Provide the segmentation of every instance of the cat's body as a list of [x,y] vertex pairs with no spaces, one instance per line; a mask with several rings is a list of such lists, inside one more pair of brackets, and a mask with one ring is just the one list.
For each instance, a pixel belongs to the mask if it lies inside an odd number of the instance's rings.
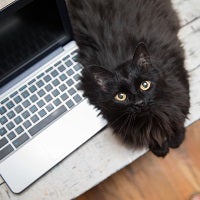
[[75,40],[79,47],[79,62],[84,65],[82,81],[82,87],[84,94],[89,100],[93,104],[98,108],[115,132],[135,147],[149,147],[157,156],[164,156],[168,151],[170,146],[174,148],[179,146],[183,140],[185,132],[184,123],[189,107],[189,86],[187,78],[187,73],[184,67],[184,52],[178,39],[177,35],[179,28],[179,22],[169,0],[98,0],[68,0],[68,4],[70,13]]

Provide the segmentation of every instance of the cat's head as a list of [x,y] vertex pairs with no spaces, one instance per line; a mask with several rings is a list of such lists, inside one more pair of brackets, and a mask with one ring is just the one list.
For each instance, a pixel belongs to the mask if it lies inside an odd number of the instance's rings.
[[92,66],[87,68],[83,71],[82,84],[82,88],[86,97],[88,97],[91,103],[101,110],[104,115],[108,116],[113,113],[126,112],[130,112],[138,114],[149,111],[150,107],[154,102],[157,93],[164,87],[164,83],[161,79],[161,76],[158,69],[153,66],[151,61],[150,56],[146,47],[142,42],[137,47],[134,54],[132,59],[124,63],[119,66],[112,72],[102,67],[96,66]]
[[136,48],[131,59],[118,66],[112,71],[109,71],[106,66],[93,66],[84,68],[82,76],[82,86],[81,86],[85,96],[89,99],[90,103],[96,106],[101,112],[104,118],[107,119],[109,125],[113,128],[114,132],[121,136],[124,140],[133,144],[139,147],[150,146],[156,144],[162,146],[163,142],[175,132],[177,128],[183,126],[183,123],[188,112],[189,105],[188,84],[184,77],[186,77],[186,71],[183,69],[184,59],[183,55],[178,52],[172,51],[171,55],[166,56],[163,52],[159,56],[160,60],[156,55],[160,52],[153,52],[153,48],[149,49],[147,47],[144,43],[140,43]]

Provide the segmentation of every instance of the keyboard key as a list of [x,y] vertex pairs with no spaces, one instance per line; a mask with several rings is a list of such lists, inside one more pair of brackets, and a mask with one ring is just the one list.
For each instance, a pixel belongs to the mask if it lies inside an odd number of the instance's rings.
[[56,97],[61,93],[56,89],[52,92],[52,94],[55,98]]
[[22,113],[23,118],[25,119],[29,117],[30,115],[31,114],[27,111],[26,111]]
[[69,95],[71,95],[71,96],[75,94],[76,92],[77,91],[73,88],[72,88],[68,90]]
[[31,80],[28,84],[29,85],[30,85],[36,81],[36,79]]
[[46,91],[48,92],[52,90],[54,88],[49,84],[46,86],[45,87]]
[[34,123],[36,123],[39,119],[40,118],[36,115],[35,115],[31,117],[31,121]]
[[61,101],[58,99],[57,99],[53,101],[54,105],[57,106],[61,104]]
[[56,119],[61,115],[67,111],[66,107],[63,105],[61,106],[45,118],[42,120],[37,124],[30,129],[29,132],[31,136],[35,135],[37,133],[48,125]]
[[67,79],[67,76],[64,74],[63,74],[59,77],[61,81],[63,81]]
[[0,107],[0,115],[4,115],[2,114],[6,113],[6,111],[7,111],[5,107],[1,106],[3,107]]
[[48,83],[51,79],[52,78],[48,75],[47,74],[44,78],[45,82]]
[[60,81],[57,79],[56,79],[52,82],[55,87],[60,84]]
[[52,96],[50,94],[44,97],[44,99],[45,99],[47,103],[52,100]]
[[54,67],[52,67],[48,68],[45,72],[47,73],[50,72],[53,68]]
[[9,119],[13,119],[11,118],[15,117],[15,113],[12,111],[10,111],[7,115]]
[[25,85],[23,86],[18,90],[22,91],[28,86]]
[[28,108],[26,107],[30,106],[30,104],[29,100],[27,100],[22,103],[22,105],[25,107],[23,108]]
[[55,70],[51,72],[51,75],[54,77],[56,77],[58,74],[57,70]]
[[76,64],[73,68],[76,70],[74,71],[78,71],[83,68],[82,67],[80,64]]
[[9,141],[5,138],[2,138],[0,141],[0,148],[1,148],[7,144],[8,142]]
[[63,60],[64,61],[65,61],[71,56],[68,55],[64,57]]
[[70,97],[65,93],[61,95],[61,99],[64,101],[68,99]]
[[74,81],[71,79],[70,79],[66,82],[68,86],[70,86],[74,84]]
[[78,94],[76,94],[73,98],[77,104],[78,103],[82,100],[82,97]]
[[36,83],[36,84],[39,88],[43,86],[44,84],[45,83],[41,80]]
[[13,140],[16,136],[14,132],[12,130],[12,132],[7,135],[7,137],[10,139],[8,140]]
[[15,131],[18,133],[16,134],[20,134],[25,130],[20,126],[15,129]]
[[45,104],[46,103],[42,100],[41,99],[38,103],[37,101],[37,104],[40,108],[44,106]]
[[12,98],[18,94],[18,92],[16,91],[9,96]]
[[38,98],[35,94],[31,96],[30,99],[33,104],[35,102],[39,99]]
[[21,105],[20,105],[16,107],[15,110],[17,113],[21,113],[19,112],[23,111],[23,109]]
[[24,122],[23,125],[26,129],[30,127],[32,125],[30,121],[28,120]]
[[21,94],[23,98],[26,98],[31,94],[26,90],[22,93]]
[[73,61],[76,62],[78,61],[78,55],[76,55],[72,57]]
[[65,69],[64,65],[62,65],[58,67],[58,70],[61,72],[65,71],[66,67]]
[[55,66],[56,67],[62,63],[63,62],[59,61],[53,65]]
[[29,108],[29,109],[31,113],[34,113],[39,109],[34,105]]
[[17,125],[21,123],[22,122],[22,118],[19,116],[17,116],[14,120]]
[[8,97],[4,99],[1,101],[1,104],[7,103],[6,102],[10,99]]
[[1,160],[9,154],[14,150],[12,146],[10,145],[7,146],[0,151],[0,160]]
[[30,87],[29,90],[31,93],[34,93],[37,89],[35,85],[34,85]]
[[68,108],[71,108],[75,105],[72,100],[68,100],[70,101],[67,101],[66,106],[67,104]]
[[15,103],[20,103],[22,100],[23,99],[19,96],[16,96],[14,99]]
[[38,79],[39,79],[44,76],[44,73],[42,73],[38,75],[37,78]]
[[45,92],[42,88],[38,93],[39,96],[41,97],[45,95]]
[[67,71],[67,75],[70,76],[74,74],[74,71],[71,69]]
[[3,125],[8,121],[6,117],[4,115],[1,119],[0,117],[0,123]]
[[50,104],[46,106],[46,108],[48,111],[49,112],[53,110],[54,108],[54,107],[50,102]]
[[5,128],[3,127],[4,128],[0,128],[0,135],[2,136],[6,134],[7,132]]
[[14,107],[14,103],[11,101],[6,104],[6,105],[8,109],[12,109],[10,108]]
[[40,115],[40,117],[46,116],[45,115],[47,114],[45,110],[43,108],[41,111],[40,110],[38,114]]
[[73,64],[71,60],[69,60],[65,62],[66,66],[69,67]]
[[77,90],[81,90],[81,86],[80,82],[76,84],[75,87]]
[[29,138],[29,137],[25,132],[24,134],[20,136],[20,137],[13,141],[13,145],[17,148],[27,141]]
[[79,81],[80,79],[80,75],[79,74],[75,74],[77,75],[73,75],[75,76],[73,77],[75,81]]
[[15,126],[13,123],[14,122],[9,122],[6,126],[8,129],[9,130],[13,129]]
[[59,88],[62,92],[66,90],[67,88],[68,87],[64,84],[63,84],[59,86]]

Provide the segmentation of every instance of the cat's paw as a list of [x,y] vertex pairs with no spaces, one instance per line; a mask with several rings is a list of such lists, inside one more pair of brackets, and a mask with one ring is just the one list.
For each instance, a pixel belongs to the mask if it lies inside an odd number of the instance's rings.
[[160,157],[164,157],[168,154],[169,150],[169,148],[158,148],[154,149],[150,149],[152,153],[153,153],[157,156]]
[[181,144],[183,141],[185,137],[185,129],[183,126],[183,128],[178,130],[178,131],[175,132],[175,135],[168,139],[169,146],[172,148],[178,148]]
[[163,145],[161,147],[157,144],[155,144],[151,146],[149,146],[150,151],[156,155],[156,156],[160,157],[164,157],[168,154],[169,150],[168,144],[166,140]]

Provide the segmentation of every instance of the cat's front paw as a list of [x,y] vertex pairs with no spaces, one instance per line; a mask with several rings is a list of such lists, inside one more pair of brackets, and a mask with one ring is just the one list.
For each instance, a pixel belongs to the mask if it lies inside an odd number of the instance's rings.
[[173,136],[168,139],[169,146],[172,148],[178,148],[181,144],[183,141],[185,137],[185,129],[183,126],[183,128],[176,131]]
[[160,147],[159,145],[154,145],[149,147],[150,151],[156,155],[156,156],[160,157],[164,157],[168,154],[169,150],[169,148],[167,142],[164,142],[166,143],[162,145],[164,146]]

